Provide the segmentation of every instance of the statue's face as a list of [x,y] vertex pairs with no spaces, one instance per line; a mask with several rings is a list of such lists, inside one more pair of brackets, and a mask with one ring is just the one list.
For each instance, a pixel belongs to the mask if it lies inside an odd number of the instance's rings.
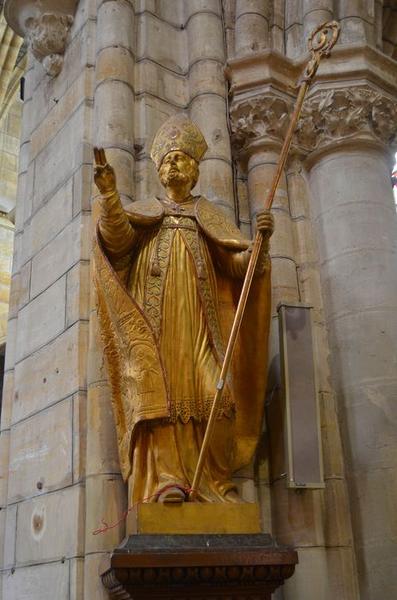
[[159,172],[160,181],[165,188],[170,187],[180,187],[192,189],[196,184],[198,176],[198,165],[196,161],[182,151],[177,150],[168,153],[163,160],[160,167]]

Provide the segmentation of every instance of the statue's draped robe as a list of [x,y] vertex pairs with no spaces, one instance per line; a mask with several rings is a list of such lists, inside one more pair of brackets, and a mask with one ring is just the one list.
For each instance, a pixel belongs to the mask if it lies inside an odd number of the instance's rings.
[[[218,381],[225,347],[244,275],[249,261],[249,243],[219,209],[203,198],[193,198],[182,205],[156,200],[134,203],[124,211],[116,194],[104,202],[95,245],[95,277],[98,293],[98,312],[111,386],[122,474],[129,482],[131,502],[155,498],[158,492],[167,485],[176,483],[186,488],[191,484],[212,402]],[[198,498],[208,500],[235,500],[232,472],[250,461],[260,433],[264,395],[270,304],[270,263],[264,251],[260,266],[261,275],[256,276],[234,358],[234,367],[226,383],[221,407]]]

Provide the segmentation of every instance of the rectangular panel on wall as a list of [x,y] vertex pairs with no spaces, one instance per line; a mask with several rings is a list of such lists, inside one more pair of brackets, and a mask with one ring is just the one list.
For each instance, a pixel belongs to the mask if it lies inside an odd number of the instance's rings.
[[280,337],[280,353],[282,393],[285,403],[284,421],[285,466],[287,486],[291,488],[319,488],[324,487],[318,400],[314,350],[313,344],[311,307],[300,304],[293,305],[281,304],[278,308]]

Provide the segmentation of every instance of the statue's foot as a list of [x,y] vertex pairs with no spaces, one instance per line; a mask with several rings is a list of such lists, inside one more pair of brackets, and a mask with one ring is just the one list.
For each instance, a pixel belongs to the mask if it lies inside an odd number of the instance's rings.
[[181,487],[177,485],[170,485],[160,490],[157,501],[163,503],[183,503],[186,499],[186,494],[185,490]]

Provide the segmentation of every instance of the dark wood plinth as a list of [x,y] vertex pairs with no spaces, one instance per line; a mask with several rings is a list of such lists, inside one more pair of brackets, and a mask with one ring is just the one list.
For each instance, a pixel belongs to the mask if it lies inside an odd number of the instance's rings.
[[110,598],[120,600],[162,599],[197,600],[217,599],[242,600],[270,600],[272,594],[285,580],[293,575],[298,558],[294,550],[277,546],[270,536],[265,534],[239,535],[197,535],[135,535],[128,538],[116,549],[102,565],[101,574],[103,584],[110,594]]

